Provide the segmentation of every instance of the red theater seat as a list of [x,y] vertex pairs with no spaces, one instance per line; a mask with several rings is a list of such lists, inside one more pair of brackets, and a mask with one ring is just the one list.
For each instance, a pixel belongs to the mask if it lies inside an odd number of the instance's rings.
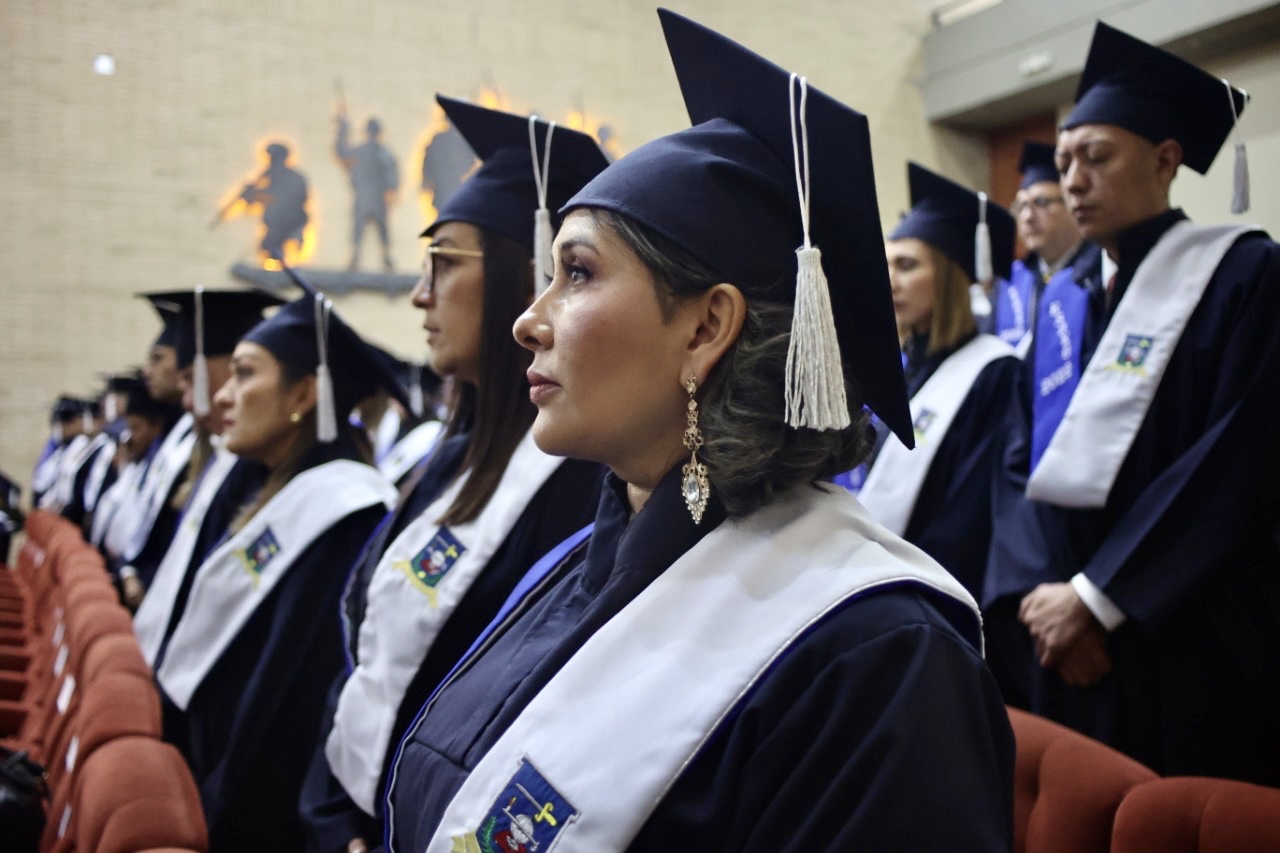
[[1015,824],[1015,853],[1104,853],[1111,849],[1112,823],[1126,793],[1136,785],[1157,778],[1151,770],[1116,751],[1067,728],[1031,714],[1008,709],[1017,745],[1014,792]]
[[1280,789],[1221,779],[1194,777],[1172,777],[1151,781],[1134,787],[1124,799],[1116,815],[1111,851],[1115,853],[1273,853],[1280,850]]

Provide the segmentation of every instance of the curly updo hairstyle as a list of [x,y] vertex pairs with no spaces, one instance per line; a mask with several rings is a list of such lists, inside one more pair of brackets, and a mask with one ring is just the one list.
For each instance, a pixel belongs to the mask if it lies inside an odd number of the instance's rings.
[[[702,451],[715,491],[730,517],[742,517],[770,502],[776,493],[806,483],[813,483],[855,468],[869,455],[874,435],[858,386],[846,365],[846,389],[852,425],[843,430],[794,429],[785,425],[784,382],[793,312],[793,305],[749,298],[742,332],[698,390],[700,421],[705,443]],[[606,210],[593,208],[589,212],[599,224],[609,229],[635,253],[651,274],[663,316],[669,320],[682,300],[693,298],[725,280],[677,244],[629,218]]]

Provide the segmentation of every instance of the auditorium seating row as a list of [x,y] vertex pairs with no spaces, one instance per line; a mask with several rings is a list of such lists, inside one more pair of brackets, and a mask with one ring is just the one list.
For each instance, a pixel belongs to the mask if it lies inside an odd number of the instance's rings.
[[0,742],[10,749],[25,751],[46,768],[50,796],[41,850],[50,853],[152,853],[207,850],[207,833],[195,785],[179,751],[161,740],[161,707],[150,673],[134,637],[129,613],[121,606],[100,554],[85,542],[77,528],[59,517],[38,511],[28,515],[24,542],[12,567],[0,567]]
[[1159,777],[1147,767],[1103,745],[1055,723],[1011,708],[1009,712],[1017,743],[1015,778],[1015,853],[1274,853],[1280,850],[1280,789],[1221,779],[1190,777]]

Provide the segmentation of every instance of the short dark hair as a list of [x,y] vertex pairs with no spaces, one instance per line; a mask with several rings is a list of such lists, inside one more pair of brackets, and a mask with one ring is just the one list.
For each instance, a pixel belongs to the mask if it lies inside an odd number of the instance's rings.
[[[705,441],[703,451],[713,487],[730,516],[744,516],[770,502],[776,493],[853,469],[868,456],[874,440],[869,417],[862,405],[860,389],[846,365],[845,376],[852,425],[842,430],[794,429],[785,424],[784,382],[793,308],[789,303],[747,299],[747,314],[739,337],[708,376],[699,393],[700,425]],[[601,209],[589,209],[592,216],[631,249],[650,272],[664,318],[670,319],[681,300],[697,296],[725,280],[686,250],[628,217]]]

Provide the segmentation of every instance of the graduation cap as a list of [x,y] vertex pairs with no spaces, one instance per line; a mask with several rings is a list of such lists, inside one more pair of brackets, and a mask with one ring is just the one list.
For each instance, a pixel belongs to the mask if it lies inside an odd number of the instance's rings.
[[104,390],[102,396],[102,415],[109,422],[115,421],[120,415],[117,405],[116,396],[128,394],[133,382],[143,382],[143,375],[141,370],[133,369],[125,372],[100,374],[100,378],[104,381]]
[[610,166],[570,200],[562,212],[579,207],[603,208],[635,220],[682,247],[753,300],[796,304],[787,367],[787,424],[822,429],[849,425],[842,362],[856,375],[867,404],[910,447],[913,439],[880,226],[866,118],[742,46],[682,16],[659,9],[666,40],[693,127],[650,142]]
[[59,424],[66,423],[82,418],[84,409],[84,400],[68,395],[60,395],[55,402],[51,414],[51,421]]
[[194,289],[151,294],[156,299],[176,308],[176,316],[172,322],[174,326],[174,344],[179,370],[193,365],[193,413],[201,417],[209,412],[210,402],[206,356],[230,355],[239,340],[261,320],[264,309],[283,304],[284,300],[263,291],[253,290],[205,290],[202,286]]
[[1055,159],[1055,146],[1033,141],[1026,141],[1023,146],[1019,167],[1022,177],[1019,189],[1025,189],[1034,184],[1043,182],[1060,183],[1060,178]]
[[381,388],[408,408],[409,402],[404,390],[394,374],[371,347],[334,311],[331,301],[322,294],[311,289],[298,299],[285,305],[271,317],[261,321],[241,338],[263,346],[278,360],[297,374],[315,374],[317,378],[317,438],[327,444],[337,439],[337,412],[349,413],[358,402]]
[[437,94],[437,100],[451,122],[483,162],[477,171],[459,187],[444,205],[434,223],[421,235],[427,237],[441,224],[456,220],[495,231],[531,249],[535,256],[535,288],[542,289],[551,270],[551,210],[558,209],[576,192],[610,163],[595,141],[588,135],[532,116],[526,117],[479,106]]
[[138,293],[134,295],[148,300],[160,318],[163,325],[161,332],[154,342],[152,346],[161,346],[176,347],[178,331],[178,322],[181,306],[171,300],[172,291],[164,292]]
[[153,420],[164,418],[172,412],[172,406],[151,396],[144,379],[140,377],[122,377],[118,384],[119,392],[126,395],[125,415],[137,416]]
[[431,368],[422,362],[401,359],[382,348],[371,344],[371,347],[386,366],[397,378],[406,391],[409,404],[408,408],[415,418],[421,418],[425,411],[425,394],[435,392],[441,384],[442,380]]
[[[1107,124],[1121,127],[1155,144],[1174,138],[1183,148],[1183,163],[1200,174],[1206,173],[1250,100],[1246,92],[1174,55],[1098,21],[1076,95],[1076,104],[1063,124],[1064,130],[1087,124]],[[1247,168],[1242,144],[1237,145],[1236,201],[1232,212],[1241,212],[1248,207]]]
[[1009,276],[1013,257],[1016,226],[1012,215],[1002,207],[989,200],[985,193],[972,191],[911,161],[908,165],[909,188],[912,207],[890,234],[889,240],[915,238],[929,244],[961,267],[973,282]]

